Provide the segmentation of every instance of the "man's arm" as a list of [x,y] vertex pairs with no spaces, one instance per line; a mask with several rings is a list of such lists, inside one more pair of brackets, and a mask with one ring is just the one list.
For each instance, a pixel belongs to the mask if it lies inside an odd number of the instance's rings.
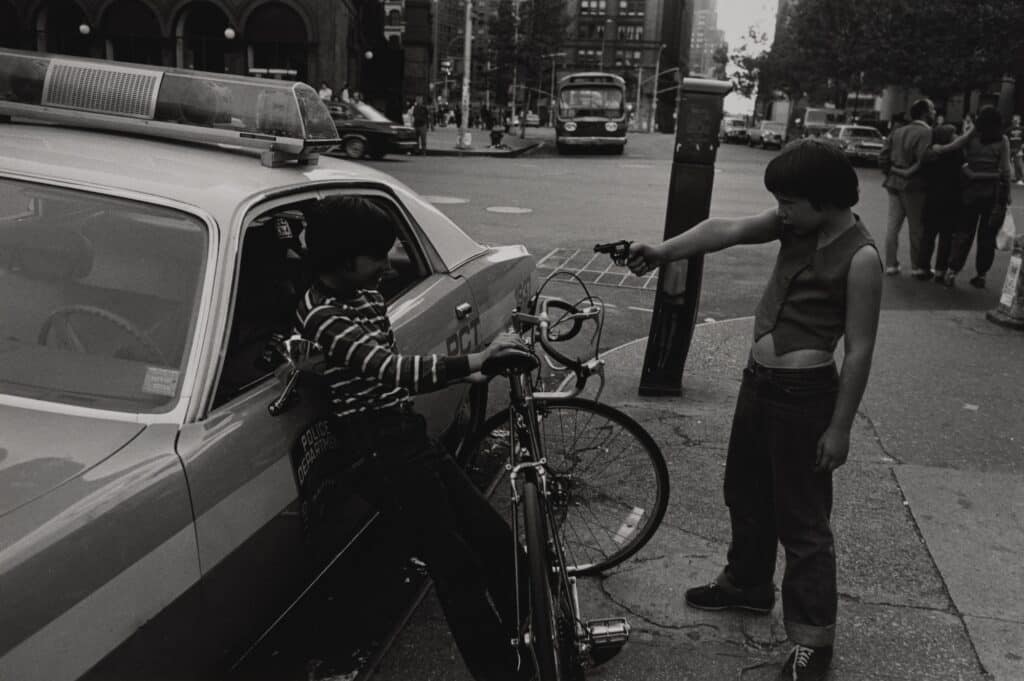
[[707,218],[683,233],[656,245],[652,245],[635,242],[630,246],[629,266],[634,273],[641,274],[659,265],[704,253],[718,251],[734,245],[763,243],[780,238],[781,224],[775,209],[769,209],[757,215],[738,218]]
[[894,131],[886,137],[878,159],[878,165],[883,174],[887,175],[891,172],[892,166],[892,153],[893,139],[897,131]]
[[849,453],[849,440],[854,418],[868,381],[878,326],[882,288],[881,271],[876,250],[866,245],[853,256],[848,276],[845,342],[845,355],[840,376],[838,397],[829,426],[818,442],[817,471],[832,471],[845,463]]

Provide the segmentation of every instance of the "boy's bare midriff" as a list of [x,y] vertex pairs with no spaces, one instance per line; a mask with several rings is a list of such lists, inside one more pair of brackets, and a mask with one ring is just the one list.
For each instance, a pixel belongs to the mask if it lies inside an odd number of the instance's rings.
[[780,355],[776,355],[773,336],[769,333],[754,341],[751,352],[753,359],[760,364],[767,367],[792,369],[811,368],[828,365],[834,362],[834,354],[826,350],[816,349],[799,349]]

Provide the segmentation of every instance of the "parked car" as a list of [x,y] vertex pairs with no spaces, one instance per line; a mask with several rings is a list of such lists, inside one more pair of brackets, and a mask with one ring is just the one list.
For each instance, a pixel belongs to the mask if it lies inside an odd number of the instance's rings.
[[722,142],[732,143],[746,143],[748,138],[747,124],[744,118],[738,117],[723,117],[720,127],[719,138]]
[[[540,119],[539,115],[533,112],[527,112],[524,118],[526,127],[538,127],[540,124]],[[517,114],[512,120],[512,126],[519,126],[520,116]]]
[[787,140],[786,124],[782,122],[766,121],[762,121],[755,127],[748,129],[748,145],[764,148],[772,147],[781,148]]
[[[361,454],[336,440],[326,424],[327,404],[314,385],[299,384],[299,398],[275,418],[267,407],[281,392],[275,340],[290,331],[298,298],[311,281],[304,245],[305,215],[325,195],[364,195],[396,218],[400,235],[390,255],[392,273],[381,283],[399,346],[407,353],[461,354],[477,350],[509,325],[511,309],[525,304],[535,284],[534,260],[522,246],[482,246],[404,184],[372,168],[317,153],[338,143],[338,133],[315,90],[301,84],[0,49],[0,616],[0,677],[22,681],[62,679],[220,678],[320,577],[375,518],[351,474]],[[484,415],[487,391],[462,383],[415,399],[432,435],[454,442]]]
[[819,137],[825,134],[828,130],[837,125],[845,124],[847,120],[847,113],[843,110],[828,108],[809,108],[803,111],[803,119],[798,121],[803,137]]
[[880,153],[884,145],[884,137],[876,128],[862,125],[841,125],[829,129],[824,135],[824,139],[839,146],[847,157],[853,162],[868,162],[877,164]]
[[336,101],[329,104],[329,110],[339,134],[341,141],[337,149],[347,157],[357,160],[368,156],[375,159],[383,158],[387,153],[410,153],[416,151],[418,147],[416,132],[413,127],[398,124],[393,122],[372,106],[364,102],[344,101]]

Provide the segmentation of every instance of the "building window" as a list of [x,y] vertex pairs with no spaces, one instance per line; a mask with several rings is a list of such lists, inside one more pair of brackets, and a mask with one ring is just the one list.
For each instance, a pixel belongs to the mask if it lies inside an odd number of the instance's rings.
[[580,0],[580,16],[604,16],[607,12],[607,0]]
[[643,40],[643,26],[638,24],[636,25],[622,25],[618,26],[618,40],[625,41],[639,41]]
[[577,60],[580,65],[587,65],[600,64],[601,60],[601,51],[597,49],[581,49],[577,51]]
[[645,14],[645,0],[619,0],[619,16],[643,17]]

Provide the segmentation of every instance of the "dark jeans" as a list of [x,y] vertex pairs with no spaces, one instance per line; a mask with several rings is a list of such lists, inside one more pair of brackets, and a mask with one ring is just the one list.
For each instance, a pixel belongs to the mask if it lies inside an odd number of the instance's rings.
[[925,209],[924,232],[919,250],[920,260],[918,267],[929,270],[933,251],[935,256],[934,263],[934,271],[944,271],[948,269],[952,244],[952,237],[957,228],[961,209],[959,201],[955,194],[950,201],[949,198],[929,195]]
[[735,412],[727,457],[724,492],[731,519],[732,536],[725,576],[730,583],[743,589],[762,589],[773,582],[778,541],[784,546],[786,560],[782,588],[784,622],[790,640],[807,646],[825,646],[833,644],[837,609],[836,563],[830,520],[832,505],[832,474],[814,472],[818,440],[830,423],[838,390],[838,376],[835,365],[806,369],[770,369],[751,361],[744,372]]
[[960,223],[953,235],[949,269],[958,272],[964,267],[976,233],[977,241],[975,263],[976,274],[984,277],[994,262],[996,237],[1006,213],[1006,205],[996,198],[981,198],[966,203],[962,209]]
[[456,643],[471,674],[479,681],[518,679],[513,666],[514,656],[509,642],[518,630],[515,615],[514,543],[510,527],[443,448],[427,436],[424,417],[410,410],[390,409],[370,415],[359,415],[334,422],[339,437],[347,446],[364,447],[371,453],[359,492],[383,512],[397,514],[416,542],[416,555],[425,562]]
[[417,125],[416,124],[415,129],[417,137],[418,147],[418,151],[424,154],[427,147],[427,134],[428,128],[426,123],[423,124]]

